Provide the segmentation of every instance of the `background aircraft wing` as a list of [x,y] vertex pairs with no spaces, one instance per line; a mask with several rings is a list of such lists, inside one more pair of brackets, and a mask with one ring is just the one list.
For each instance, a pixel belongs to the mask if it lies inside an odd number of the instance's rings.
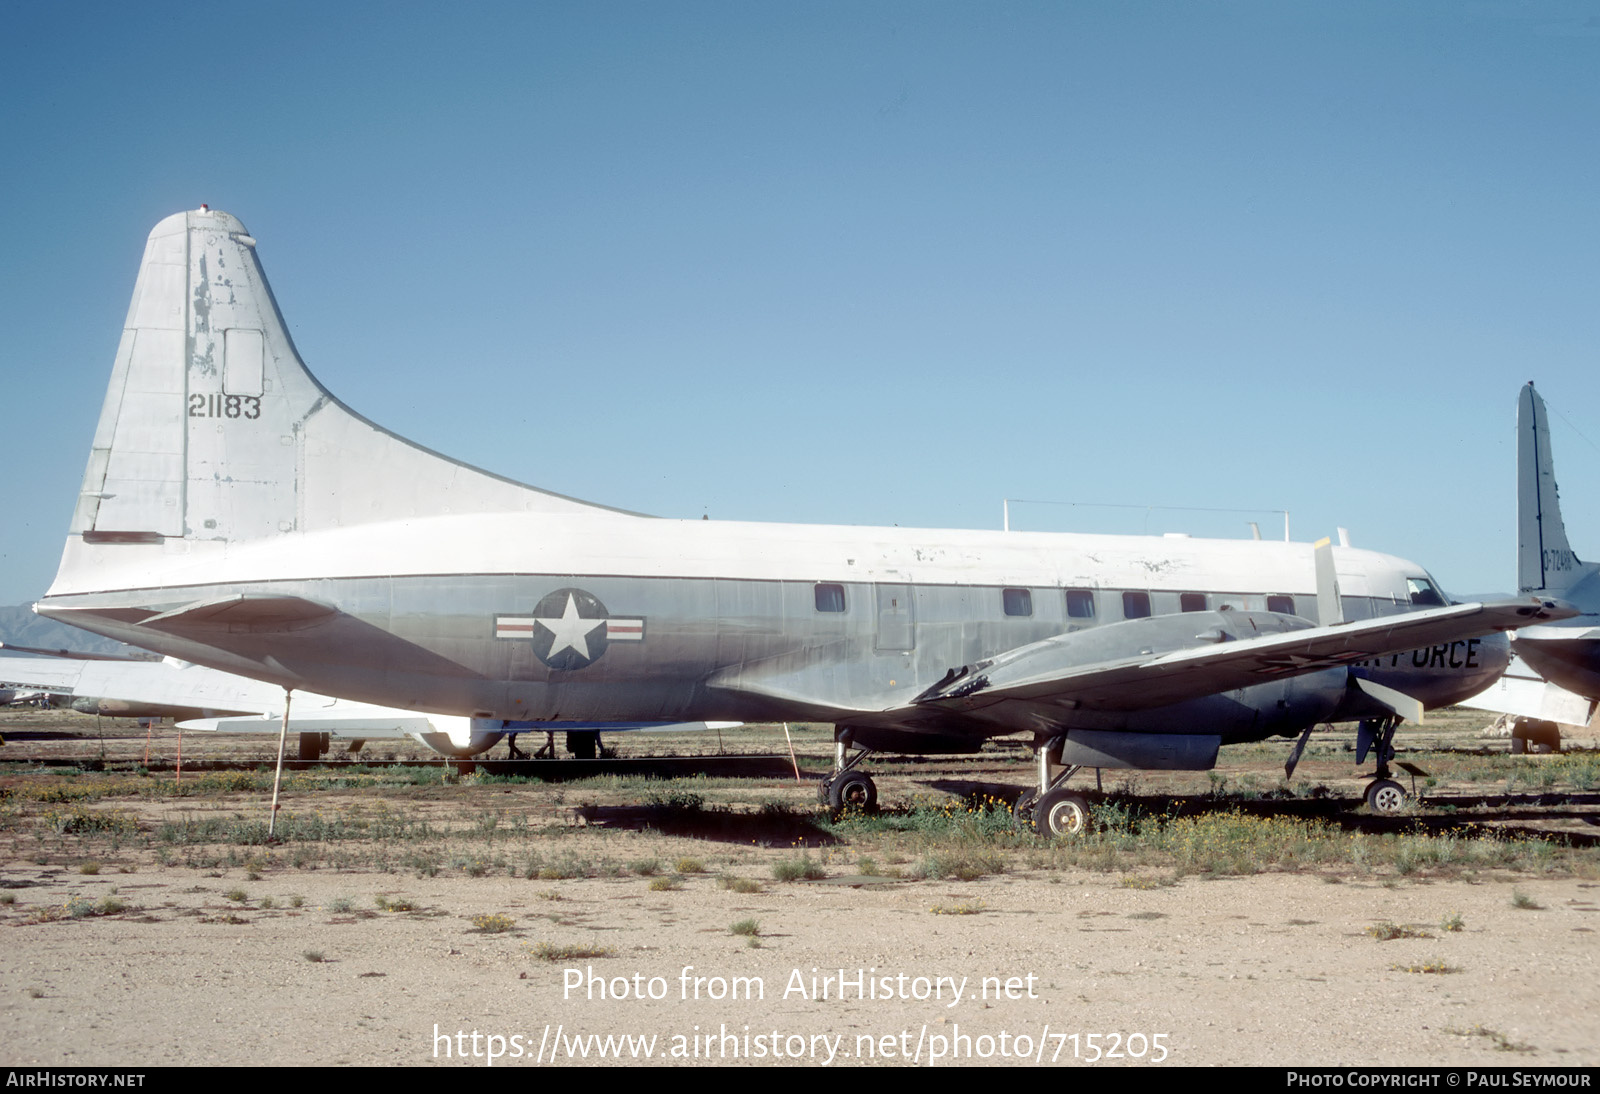
[[61,658],[48,657],[0,656],[0,684],[15,685],[56,693],[77,694],[79,676],[88,662]]
[[1555,722],[1585,728],[1594,717],[1596,702],[1543,680],[1517,656],[1500,680],[1479,695],[1461,702],[1461,706],[1503,714]]
[[283,690],[273,685],[199,666],[170,661],[85,660],[54,657],[0,657],[0,679],[82,697],[109,698],[142,705],[179,707],[244,713],[270,709],[275,703],[281,708]]

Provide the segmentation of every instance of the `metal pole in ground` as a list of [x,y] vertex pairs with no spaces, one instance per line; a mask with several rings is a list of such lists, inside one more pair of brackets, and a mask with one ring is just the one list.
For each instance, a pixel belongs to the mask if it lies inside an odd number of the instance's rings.
[[289,720],[292,689],[285,688],[285,708],[281,723],[271,809],[269,820],[269,839],[274,837],[276,816],[279,808],[279,796],[286,745],[287,728]]

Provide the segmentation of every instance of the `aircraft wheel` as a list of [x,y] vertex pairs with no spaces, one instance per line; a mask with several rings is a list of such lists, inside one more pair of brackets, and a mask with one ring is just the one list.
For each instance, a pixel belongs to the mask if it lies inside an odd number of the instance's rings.
[[1519,719],[1513,725],[1511,741],[1511,754],[1540,754],[1560,751],[1560,729],[1555,723],[1547,720]]
[[1560,751],[1560,729],[1555,723],[1547,720],[1542,720],[1530,724],[1527,735],[1530,745],[1530,751],[1536,753],[1551,753]]
[[1058,788],[1041,797],[1034,809],[1034,821],[1037,831],[1055,838],[1076,837],[1086,831],[1089,821],[1088,801],[1079,794]]
[[566,745],[569,752],[575,759],[586,760],[593,760],[596,756],[598,740],[598,733],[591,731],[569,731],[566,735]]
[[1380,779],[1370,784],[1366,791],[1366,801],[1369,808],[1375,813],[1385,815],[1399,814],[1406,806],[1408,801],[1408,794],[1400,784],[1392,780]]
[[859,812],[871,812],[877,807],[877,788],[872,778],[864,773],[851,770],[824,784],[827,788],[827,803],[832,809]]
[[1012,814],[1015,826],[1021,831],[1026,832],[1035,831],[1034,818],[1034,812],[1038,796],[1035,790],[1030,789],[1024,792],[1014,803],[1012,809]]

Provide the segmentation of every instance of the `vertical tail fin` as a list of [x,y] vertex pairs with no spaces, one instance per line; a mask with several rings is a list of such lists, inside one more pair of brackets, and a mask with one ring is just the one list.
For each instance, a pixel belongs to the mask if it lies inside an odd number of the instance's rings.
[[291,340],[256,256],[256,242],[235,217],[206,207],[165,218],[149,236],[58,579],[62,592],[97,561],[86,556],[103,550],[130,551],[133,544],[156,548],[170,540],[225,543],[454,512],[567,512],[595,507],[492,475],[422,448],[374,425],[335,400],[306,369]]
[[1597,567],[1579,560],[1567,541],[1554,475],[1546,408],[1531,381],[1521,389],[1518,411],[1518,591],[1560,596]]

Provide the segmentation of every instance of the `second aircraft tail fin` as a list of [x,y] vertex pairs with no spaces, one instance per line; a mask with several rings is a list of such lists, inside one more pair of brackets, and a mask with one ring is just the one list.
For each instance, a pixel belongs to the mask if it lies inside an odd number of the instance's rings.
[[1518,591],[1562,597],[1581,580],[1600,570],[1595,564],[1580,561],[1568,543],[1554,476],[1546,407],[1531,381],[1521,389],[1518,411]]

